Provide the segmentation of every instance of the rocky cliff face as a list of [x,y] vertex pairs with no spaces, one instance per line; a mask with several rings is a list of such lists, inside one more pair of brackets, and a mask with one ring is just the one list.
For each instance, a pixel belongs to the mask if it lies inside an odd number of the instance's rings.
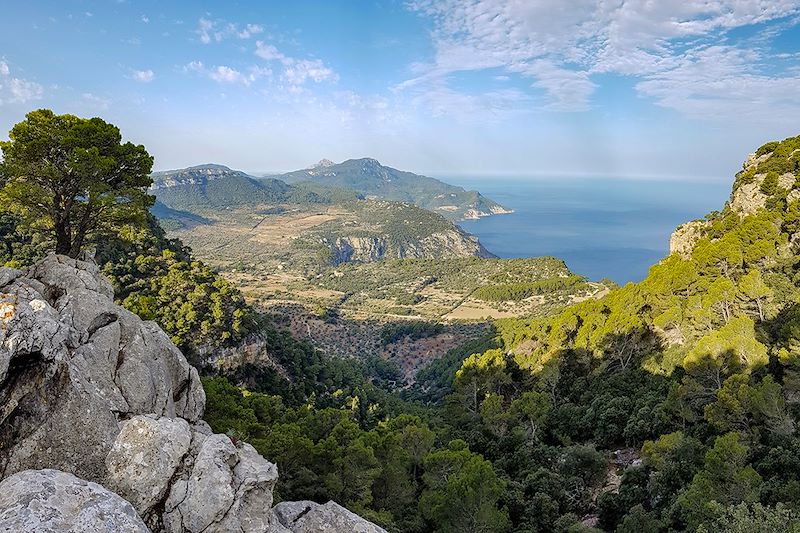
[[694,220],[681,225],[671,234],[669,242],[669,250],[670,254],[675,253],[679,254],[685,258],[689,257],[694,246],[697,241],[702,238],[704,229],[709,225],[707,221],[701,220]]
[[[154,323],[144,321],[113,303],[111,286],[92,264],[52,255],[25,272],[0,267],[0,496],[0,531],[79,531],[254,532],[317,531],[303,521],[282,524],[271,511],[277,468],[258,454],[251,446],[214,433],[201,419],[206,401],[197,372]],[[330,506],[337,520],[356,520],[365,531],[383,531],[338,506]],[[328,531],[357,531],[333,528]]]
[[[778,158],[773,152],[769,151],[759,155],[753,153],[748,156],[742,165],[742,169],[737,175],[737,179],[725,208],[737,214],[741,218],[754,214],[767,206],[770,195],[764,192],[774,188],[773,196],[783,197],[788,204],[800,198],[800,189],[796,188],[798,179],[794,172],[773,172],[771,187],[764,187],[770,173],[764,170],[764,164],[768,163],[773,157]],[[686,258],[690,255],[694,246],[706,233],[711,224],[706,220],[694,220],[679,226],[671,235],[669,249],[670,253],[677,253]],[[788,159],[793,157],[793,152]]]
[[476,237],[465,232],[455,229],[433,233],[418,240],[406,240],[402,242],[393,242],[385,237],[379,236],[345,236],[336,238],[333,242],[322,241],[331,248],[331,264],[336,265],[347,262],[372,262],[384,259],[426,258],[431,259],[462,257],[474,257],[491,258],[495,256],[487,251]]

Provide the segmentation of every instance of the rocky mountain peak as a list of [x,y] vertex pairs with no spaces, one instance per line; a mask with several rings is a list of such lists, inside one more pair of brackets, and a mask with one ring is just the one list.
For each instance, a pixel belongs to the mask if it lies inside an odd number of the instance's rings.
[[317,169],[330,167],[335,165],[336,164],[332,161],[328,159],[323,159],[318,162],[310,166],[309,169]]
[[320,523],[333,525],[324,531],[359,531],[378,533],[384,531],[332,502],[324,506],[302,503],[306,519],[290,521],[288,511],[279,515],[271,511],[278,468],[259,455],[252,446],[213,432],[202,419],[206,399],[198,374],[160,328],[114,304],[112,287],[94,264],[59,256],[50,256],[24,271],[0,267],[0,531],[30,532],[46,530],[71,531],[243,532],[276,533],[317,531]]

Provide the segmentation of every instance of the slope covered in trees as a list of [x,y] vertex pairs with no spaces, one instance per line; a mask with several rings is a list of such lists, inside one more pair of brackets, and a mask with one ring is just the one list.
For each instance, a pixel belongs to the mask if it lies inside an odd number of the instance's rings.
[[[755,524],[767,516],[790,514],[796,526],[800,469],[795,460],[800,444],[796,434],[800,361],[798,347],[798,219],[800,196],[797,187],[800,136],[761,147],[737,176],[730,200],[722,211],[709,214],[681,255],[676,252],[652,267],[645,281],[618,288],[600,300],[580,302],[551,317],[530,321],[498,321],[498,348],[468,357],[458,371],[445,407],[460,436],[505,473],[509,481],[509,513],[520,530],[550,530],[569,513],[607,531],[717,530],[733,521]],[[603,464],[593,479],[589,462],[577,481],[564,472],[565,452],[579,446],[588,458]],[[603,466],[614,450],[633,449],[642,461],[621,461],[615,467],[622,478],[615,482]],[[529,423],[515,428],[515,416]]]
[[363,196],[387,200],[412,203],[422,208],[436,212],[451,220],[461,220],[509,212],[508,210],[476,191],[468,191],[460,187],[450,185],[433,178],[395,169],[380,164],[377,160],[369,158],[347,160],[337,164],[325,160],[310,168],[273,176],[290,184],[308,184],[314,186],[316,190],[335,189],[351,190]]

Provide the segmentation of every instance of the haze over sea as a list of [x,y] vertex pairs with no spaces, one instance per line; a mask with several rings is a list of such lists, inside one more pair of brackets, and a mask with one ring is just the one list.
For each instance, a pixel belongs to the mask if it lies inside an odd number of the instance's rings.
[[507,207],[514,209],[514,213],[461,222],[462,228],[477,236],[489,251],[502,258],[553,256],[563,259],[571,270],[592,280],[608,278],[620,284],[643,279],[649,267],[667,254],[670,233],[683,222],[702,217],[723,204],[730,191],[729,179],[703,182],[591,178],[529,178],[446,177],[445,181],[478,191]]

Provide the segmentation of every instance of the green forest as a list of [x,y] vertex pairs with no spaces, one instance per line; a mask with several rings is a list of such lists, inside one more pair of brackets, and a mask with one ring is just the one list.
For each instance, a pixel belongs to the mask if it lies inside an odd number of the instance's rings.
[[[800,316],[798,263],[800,136],[761,146],[754,160],[737,175],[732,196],[751,194],[747,209],[734,209],[733,202],[706,217],[689,253],[671,255],[652,267],[644,281],[615,288],[602,298],[573,304],[550,316],[528,320],[498,320],[489,337],[452,351],[421,372],[414,386],[400,388],[397,368],[369,356],[357,361],[330,358],[281,331],[246,303],[240,292],[165,233],[147,210],[153,201],[135,196],[106,226],[85,229],[83,248],[93,245],[97,262],[115,286],[117,302],[146,319],[155,320],[196,365],[204,362],[194,356],[209,347],[234,346],[249,335],[262,335],[283,374],[271,367],[250,364],[226,371],[202,365],[207,400],[206,419],[214,430],[248,442],[280,469],[277,499],[334,500],[392,532],[535,532],[800,531]],[[35,150],[21,150],[29,132],[18,125],[2,148],[5,157],[0,176],[0,264],[24,267],[54,248],[58,224],[23,201],[25,190],[43,190],[55,183],[28,183],[20,170],[37,163]],[[498,278],[479,289],[485,298],[512,298],[542,289],[543,280],[521,284]],[[114,127],[36,111],[27,118],[70,130],[92,128],[114,139]],[[115,182],[101,186],[75,184],[84,212],[121,195]],[[420,323],[385,331],[386,338],[429,335],[436,325]],[[76,146],[71,153],[84,154],[80,164],[98,164],[86,147]],[[140,153],[140,175],[151,169]],[[583,284],[582,278],[566,277],[563,284]],[[136,153],[135,147],[121,149],[120,158]],[[142,183],[138,174],[126,187]]]

